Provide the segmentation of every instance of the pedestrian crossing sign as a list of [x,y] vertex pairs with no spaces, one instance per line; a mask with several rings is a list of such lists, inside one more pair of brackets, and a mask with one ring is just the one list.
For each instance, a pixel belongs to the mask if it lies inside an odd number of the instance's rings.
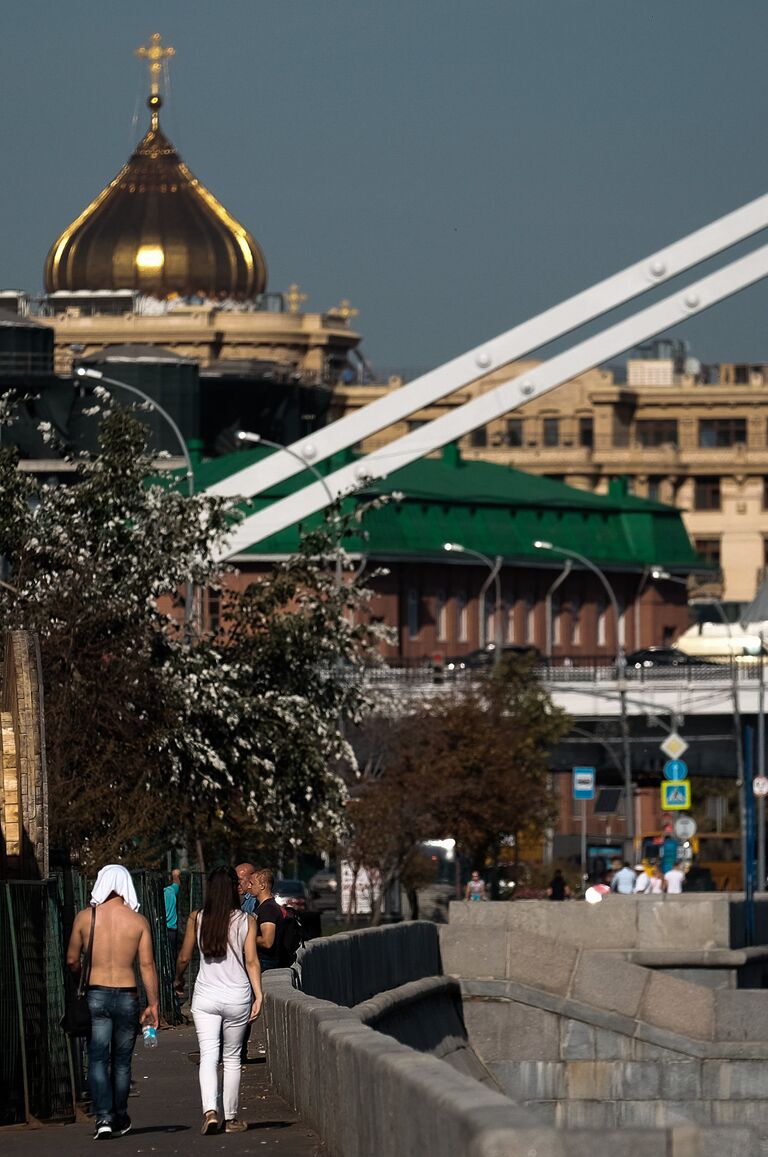
[[662,810],[686,810],[690,808],[691,800],[690,779],[675,781],[666,781],[661,784],[661,804]]

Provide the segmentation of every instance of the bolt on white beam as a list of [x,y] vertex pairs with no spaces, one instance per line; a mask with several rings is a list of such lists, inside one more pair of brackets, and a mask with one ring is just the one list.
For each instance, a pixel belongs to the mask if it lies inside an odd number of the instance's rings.
[[490,371],[503,366],[573,330],[768,227],[768,194],[756,199],[559,304],[335,422],[290,445],[291,452],[277,452],[209,487],[208,494],[252,497],[302,471],[298,458],[317,463],[452,393]]
[[347,493],[369,480],[384,479],[389,473],[425,456],[595,366],[697,314],[763,278],[768,276],[768,244],[681,290],[546,361],[528,373],[510,380],[326,477],[324,486],[310,485],[241,521],[221,557],[229,557],[328,506],[329,492],[335,495]]

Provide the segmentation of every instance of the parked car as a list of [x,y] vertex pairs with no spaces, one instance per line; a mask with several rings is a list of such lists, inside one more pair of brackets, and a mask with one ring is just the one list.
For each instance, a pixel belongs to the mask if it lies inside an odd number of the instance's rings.
[[274,897],[278,904],[291,908],[300,913],[306,912],[308,905],[308,895],[306,887],[303,881],[294,879],[280,879],[275,882],[274,889]]
[[[461,656],[450,657],[445,661],[445,672],[455,674],[464,670],[492,667],[496,647],[494,643],[489,643],[483,648],[478,649]],[[541,660],[541,652],[533,645],[516,645],[510,644],[502,646],[502,659],[508,659],[518,657],[529,657],[536,661]]]
[[669,668],[696,665],[701,665],[702,661],[686,654],[677,648],[660,646],[651,646],[634,652],[626,656],[627,667],[639,670],[660,667]]
[[336,872],[322,870],[315,873],[309,881],[310,908],[314,911],[333,911],[337,908],[338,882]]

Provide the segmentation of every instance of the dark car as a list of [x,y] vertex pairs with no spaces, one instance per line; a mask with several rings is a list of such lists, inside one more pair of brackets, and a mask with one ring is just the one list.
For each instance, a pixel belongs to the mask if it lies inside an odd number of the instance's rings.
[[628,668],[641,669],[648,669],[658,667],[670,668],[697,665],[701,665],[701,660],[690,656],[674,647],[652,646],[634,652],[626,656],[626,664]]
[[280,879],[275,882],[274,889],[275,900],[281,905],[295,910],[302,913],[306,911],[308,906],[308,895],[306,887],[303,881],[295,879]]
[[[464,655],[448,658],[445,664],[445,672],[454,674],[461,671],[489,667],[493,665],[496,647],[495,643],[489,643],[483,648],[472,651]],[[526,657],[535,660],[541,659],[541,652],[533,645],[516,645],[510,644],[502,646],[502,660],[518,657]]]

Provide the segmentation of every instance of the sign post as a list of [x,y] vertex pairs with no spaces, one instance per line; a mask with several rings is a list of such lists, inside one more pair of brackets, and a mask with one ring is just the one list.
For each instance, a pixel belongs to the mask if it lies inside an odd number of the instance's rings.
[[574,767],[573,772],[573,800],[581,800],[581,830],[580,853],[582,882],[586,879],[587,849],[587,801],[595,799],[595,782],[596,776],[595,769],[591,767]]
[[690,809],[691,803],[691,789],[690,780],[666,781],[661,784],[661,807],[663,811],[670,811],[677,810],[686,811]]

